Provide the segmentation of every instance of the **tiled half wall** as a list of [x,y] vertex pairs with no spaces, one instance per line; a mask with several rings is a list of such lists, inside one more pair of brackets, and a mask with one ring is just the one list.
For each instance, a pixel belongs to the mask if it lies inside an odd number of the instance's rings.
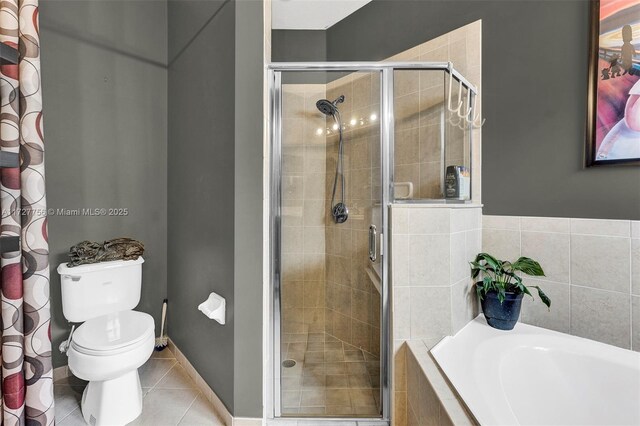
[[640,221],[500,216],[481,216],[481,208],[450,208],[419,205],[397,205],[392,207],[392,260],[394,363],[394,425],[405,425],[412,415],[407,390],[410,375],[406,361],[412,358],[406,343],[420,342],[429,349],[444,336],[454,334],[479,312],[469,273],[469,261],[481,250],[504,260],[514,260],[524,255],[539,260],[547,275],[542,279],[526,278],[525,283],[542,287],[553,301],[550,312],[538,299],[525,298],[520,319],[526,323],[638,351],[640,347]]
[[538,285],[553,299],[550,312],[538,299],[524,298],[520,320],[526,323],[634,350],[640,352],[640,221],[501,216],[483,216],[483,250],[501,259],[515,260],[520,256],[527,256],[540,262],[546,274],[542,279],[526,278],[525,284]]
[[403,204],[392,206],[391,213],[392,251],[392,324],[394,360],[393,373],[394,380],[393,425],[405,425],[407,420],[407,341],[417,342],[430,348],[445,336],[454,334],[478,314],[478,302],[472,287],[469,263],[482,248],[482,232],[481,228],[482,210],[479,205],[459,205],[448,207],[444,205]]

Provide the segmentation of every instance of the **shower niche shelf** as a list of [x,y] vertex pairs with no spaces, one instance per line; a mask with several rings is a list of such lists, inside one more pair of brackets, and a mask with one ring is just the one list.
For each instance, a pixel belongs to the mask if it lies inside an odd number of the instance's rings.
[[3,64],[9,63],[10,64],[18,64],[19,60],[19,51],[16,49],[4,43],[0,43],[0,59]]

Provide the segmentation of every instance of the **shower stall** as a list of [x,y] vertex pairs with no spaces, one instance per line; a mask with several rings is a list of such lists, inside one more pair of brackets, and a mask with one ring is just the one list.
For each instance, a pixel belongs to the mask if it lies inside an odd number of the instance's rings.
[[[282,63],[269,65],[270,200],[271,360],[270,383],[273,399],[267,402],[269,418],[310,418],[319,421],[356,419],[389,424],[391,401],[391,356],[389,246],[389,204],[394,203],[431,202],[464,202],[472,198],[469,181],[467,191],[449,192],[450,185],[471,174],[471,136],[476,114],[476,89],[448,62],[382,62],[378,63]],[[450,172],[459,172],[454,182]]]

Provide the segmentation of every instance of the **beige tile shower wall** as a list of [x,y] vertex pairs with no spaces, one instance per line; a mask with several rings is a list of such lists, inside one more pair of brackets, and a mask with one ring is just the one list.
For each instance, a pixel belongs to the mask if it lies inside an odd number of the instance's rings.
[[283,183],[282,196],[282,244],[283,260],[282,283],[282,332],[288,333],[324,332],[325,254],[325,153],[326,139],[324,133],[316,131],[326,127],[325,119],[317,112],[315,101],[325,97],[325,85],[300,84],[299,85],[283,85],[282,174]]
[[430,348],[445,336],[454,334],[478,314],[478,302],[473,291],[469,263],[482,248],[481,207],[476,205],[461,205],[450,207],[442,205],[401,204],[392,206],[391,212],[392,276],[392,330],[394,346],[394,424],[402,425],[406,423],[407,413],[407,392],[406,341],[417,341]]
[[[325,231],[327,268],[326,273],[326,332],[347,343],[379,357],[380,345],[380,296],[367,271],[374,271],[368,257],[368,227],[374,222],[373,211],[380,199],[379,108],[379,77],[370,73],[356,73],[338,79],[327,84],[327,96],[331,101],[341,95],[345,95],[345,102],[339,106],[344,126],[344,161],[343,166],[346,183],[346,203],[349,209],[349,218],[345,223],[335,224],[330,214],[332,192],[338,154],[339,138],[332,119],[327,120],[328,132],[326,150],[326,210],[327,214]],[[339,189],[335,203],[339,198]]]
[[633,350],[640,351],[640,222],[632,221],[500,216],[483,216],[483,250],[502,259],[512,260],[522,256],[530,257],[540,262],[547,275],[541,279],[525,278],[525,284],[540,285],[552,300],[550,312],[540,301],[525,297],[522,308],[521,321],[531,324],[591,339]]
[[[413,182],[414,192],[413,198],[443,198],[441,189],[442,173],[442,152],[440,143],[443,132],[447,144],[444,165],[464,165],[472,168],[472,196],[475,203],[481,203],[481,156],[481,132],[478,128],[472,131],[472,165],[468,164],[469,155],[468,132],[455,125],[459,120],[456,114],[449,114],[445,102],[448,85],[443,72],[429,71],[397,71],[395,75],[394,99],[396,123],[395,130],[395,182]],[[394,56],[387,60],[400,61],[435,61],[442,62],[451,61],[456,69],[480,90],[476,105],[481,111],[481,21],[477,21]],[[457,85],[453,85],[453,106],[457,103]]]

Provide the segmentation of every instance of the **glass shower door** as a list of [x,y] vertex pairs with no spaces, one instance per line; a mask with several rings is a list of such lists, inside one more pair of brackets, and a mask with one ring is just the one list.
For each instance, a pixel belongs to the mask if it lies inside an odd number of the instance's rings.
[[280,337],[279,360],[276,375],[280,415],[296,417],[380,418],[382,414],[381,381],[382,265],[381,248],[383,227],[380,87],[381,71],[347,73],[304,73],[282,72],[280,98],[280,195],[279,252],[280,264],[277,333]]

